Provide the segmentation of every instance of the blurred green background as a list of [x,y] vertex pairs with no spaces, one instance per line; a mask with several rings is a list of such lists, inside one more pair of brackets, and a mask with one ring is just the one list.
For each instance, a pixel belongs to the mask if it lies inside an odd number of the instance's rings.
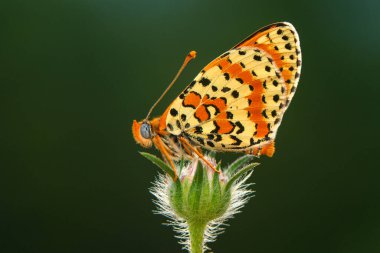
[[[171,228],[161,225],[166,219],[152,213],[153,206],[149,189],[158,169],[138,154],[143,149],[134,143],[131,133],[132,120],[142,118],[173,77],[189,50],[198,50],[198,55],[155,111],[159,115],[200,69],[215,57],[261,27],[277,21],[291,21],[299,32],[303,54],[303,68],[298,91],[284,119],[277,138],[277,152],[272,159],[263,158],[251,181],[255,183],[256,195],[211,247],[216,252],[346,252],[380,252],[380,193],[378,156],[379,150],[379,115],[380,1],[251,1],[129,1],[123,0],[3,1],[0,7],[0,252],[181,252]],[[237,155],[219,154],[224,162],[231,161]]]

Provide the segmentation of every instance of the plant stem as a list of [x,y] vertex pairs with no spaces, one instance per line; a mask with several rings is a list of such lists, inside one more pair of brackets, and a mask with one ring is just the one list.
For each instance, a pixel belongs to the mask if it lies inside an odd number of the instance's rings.
[[203,253],[204,237],[204,235],[207,223],[201,222],[192,222],[194,223],[189,223],[190,243],[190,252],[193,253]]

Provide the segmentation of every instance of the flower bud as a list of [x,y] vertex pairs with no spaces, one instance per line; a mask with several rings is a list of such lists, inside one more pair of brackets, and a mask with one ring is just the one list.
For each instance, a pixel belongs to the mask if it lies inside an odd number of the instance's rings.
[[180,233],[180,238],[186,239],[180,242],[193,253],[198,253],[203,252],[206,248],[205,243],[216,240],[216,235],[221,232],[221,225],[225,224],[225,221],[233,216],[248,200],[252,192],[245,183],[252,173],[252,169],[259,164],[253,163],[246,165],[252,158],[252,156],[244,156],[238,159],[227,168],[223,170],[211,155],[204,156],[208,161],[217,168],[219,172],[216,172],[197,158],[195,158],[186,164],[182,161],[178,166],[179,176],[177,180],[171,169],[162,160],[148,153],[141,153],[147,158],[160,167],[167,175],[161,175],[154,183],[154,187],[150,190],[156,198],[155,202],[158,207],[158,213],[165,215],[171,220],[170,224]]

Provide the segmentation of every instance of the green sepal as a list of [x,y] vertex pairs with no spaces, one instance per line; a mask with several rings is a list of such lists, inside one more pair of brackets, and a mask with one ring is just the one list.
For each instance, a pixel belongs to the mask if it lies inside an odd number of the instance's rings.
[[[211,203],[210,207],[212,211],[210,211],[210,215],[214,215],[213,216],[212,218],[216,218],[220,216],[221,208],[225,203],[227,203],[227,207],[229,202],[223,202],[222,199],[222,192],[220,182],[220,174],[218,173],[214,173],[213,179],[212,182],[212,190]],[[219,169],[219,166],[216,168]]]
[[144,152],[140,152],[140,154],[149,160],[154,164],[157,166],[170,176],[173,180],[174,182],[175,178],[175,174],[171,167],[170,167],[162,160],[156,156],[149,153]]
[[226,185],[225,188],[224,192],[226,193],[230,191],[230,189],[235,182],[246,173],[253,169],[260,164],[258,163],[251,163],[240,170],[231,178],[230,179]]
[[208,210],[210,207],[211,191],[210,186],[211,182],[209,182],[208,174],[207,170],[209,169],[205,166],[209,166],[207,165],[202,165],[201,169],[203,170],[203,175],[202,186],[200,202],[200,208],[199,212],[205,216],[209,215],[208,214]]
[[183,191],[182,186],[180,182],[180,180],[175,180],[177,181],[173,182],[170,188],[170,202],[177,215],[184,217],[184,212],[183,207],[184,209],[183,196]]
[[242,166],[247,163],[251,161],[254,157],[253,155],[245,155],[237,159],[230,165],[226,171],[227,175],[231,177],[232,176],[233,176],[236,171],[237,170]]
[[[219,173],[214,173],[212,183],[212,196],[211,201],[212,199],[212,203],[217,203],[215,202],[220,201],[221,193],[221,188],[219,180]],[[218,170],[220,169],[220,165],[219,163],[216,169]]]
[[188,197],[188,205],[191,210],[190,213],[193,213],[198,212],[202,191],[204,175],[204,170],[202,165],[203,164],[199,162],[197,166],[195,174],[189,190]]

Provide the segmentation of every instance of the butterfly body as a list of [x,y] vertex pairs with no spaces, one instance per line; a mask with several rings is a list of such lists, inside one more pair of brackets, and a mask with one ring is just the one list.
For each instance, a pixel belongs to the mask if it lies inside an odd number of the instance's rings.
[[[298,35],[294,28],[291,24],[283,22],[270,25],[261,29],[243,41],[208,64],[168,107],[162,116],[151,121],[134,122],[134,134],[136,141],[140,143],[139,138],[138,128],[147,123],[151,128],[152,141],[161,152],[164,148],[169,155],[162,154],[168,159],[176,160],[182,156],[194,156],[194,153],[200,153],[200,147],[214,151],[233,152],[242,152],[272,156],[274,152],[274,141],[284,114],[293,96],[297,86],[301,68],[301,54]],[[161,147],[157,142],[162,142]]]

